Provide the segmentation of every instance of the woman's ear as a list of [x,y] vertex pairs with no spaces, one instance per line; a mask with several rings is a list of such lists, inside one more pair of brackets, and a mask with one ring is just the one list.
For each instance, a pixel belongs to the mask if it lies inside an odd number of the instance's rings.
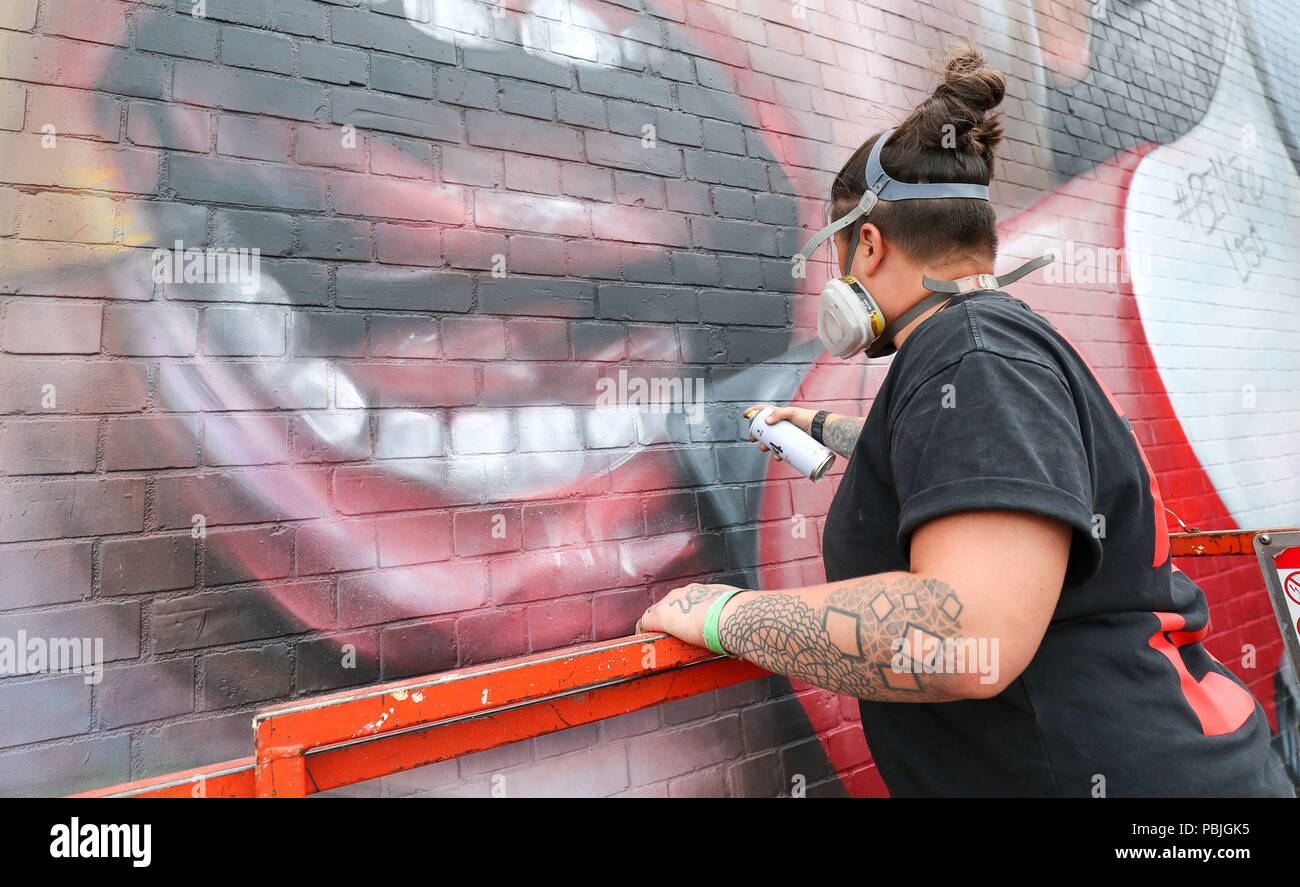
[[854,260],[862,271],[861,277],[869,277],[875,274],[884,256],[885,250],[884,240],[878,227],[871,223],[866,223],[861,228]]

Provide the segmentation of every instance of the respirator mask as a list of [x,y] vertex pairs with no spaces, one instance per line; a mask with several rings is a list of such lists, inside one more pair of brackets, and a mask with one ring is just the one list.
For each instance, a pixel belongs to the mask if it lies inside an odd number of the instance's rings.
[[[1004,275],[978,274],[952,281],[942,281],[923,276],[923,286],[932,293],[890,322],[862,283],[849,274],[829,281],[820,295],[818,311],[818,334],[825,347],[838,358],[847,359],[864,350],[869,357],[882,357],[894,353],[893,336],[922,313],[959,295],[984,289],[998,289],[1051,262],[1054,257],[1047,255],[1031,261]],[[799,253],[806,262],[820,245],[851,224],[853,236],[880,200],[967,198],[989,200],[988,186],[962,183],[906,184],[893,179],[883,169],[880,162],[881,150],[895,130],[891,128],[878,138],[869,155],[866,166],[866,191],[854,209],[816,234]],[[858,237],[850,236],[846,267],[850,272]]]

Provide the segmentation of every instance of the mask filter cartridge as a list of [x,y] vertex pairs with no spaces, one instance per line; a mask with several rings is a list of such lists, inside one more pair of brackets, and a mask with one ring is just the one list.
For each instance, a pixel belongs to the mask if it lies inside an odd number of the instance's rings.
[[832,354],[842,359],[846,359],[865,349],[875,341],[886,326],[883,314],[872,298],[856,279],[849,275],[828,282],[820,296],[818,308],[818,336]]

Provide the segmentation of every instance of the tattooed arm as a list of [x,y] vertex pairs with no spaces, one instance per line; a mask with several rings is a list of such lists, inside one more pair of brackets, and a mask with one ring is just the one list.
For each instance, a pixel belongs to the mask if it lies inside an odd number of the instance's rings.
[[[1021,512],[981,511],[951,515],[928,522],[912,535],[912,572],[892,572],[810,587],[769,591],[745,591],[732,597],[719,615],[719,639],[724,649],[764,668],[839,693],[873,701],[932,702],[991,697],[1006,688],[1028,665],[1045,633],[1061,589],[1071,541],[1071,528],[1058,521]],[[710,604],[728,586],[694,585],[675,590],[642,617],[645,630],[663,630],[703,647],[702,622]]]
[[832,413],[827,418],[823,424],[822,437],[825,446],[846,458],[850,458],[856,446],[866,420],[860,417],[851,417]]
[[[822,438],[825,446],[846,458],[852,456],[866,419],[831,413],[823,424]],[[788,420],[806,433],[811,434],[811,423],[817,411],[794,407],[778,407],[767,404],[758,404],[749,409],[758,410],[772,406],[773,412],[769,418],[768,425],[783,420]],[[760,449],[767,451],[767,445],[761,445]]]
[[[963,644],[962,674],[944,674],[943,639],[960,637],[962,604],[956,591],[944,581],[896,571],[838,583],[784,591],[757,591],[735,596],[725,609],[720,620],[719,639],[723,648],[764,668],[824,688],[858,698],[879,701],[946,701],[970,697],[976,689],[965,670],[979,671],[978,644],[973,649],[975,657],[966,657]],[[985,643],[985,686],[992,689],[1000,678],[992,644]],[[949,643],[954,669],[956,645]]]

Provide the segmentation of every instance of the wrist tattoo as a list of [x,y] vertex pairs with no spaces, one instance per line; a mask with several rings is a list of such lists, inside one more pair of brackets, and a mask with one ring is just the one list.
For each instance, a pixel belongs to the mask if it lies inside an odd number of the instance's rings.
[[682,598],[676,598],[669,602],[669,606],[676,607],[681,611],[683,615],[688,614],[698,605],[713,601],[724,591],[715,585],[690,585]]

